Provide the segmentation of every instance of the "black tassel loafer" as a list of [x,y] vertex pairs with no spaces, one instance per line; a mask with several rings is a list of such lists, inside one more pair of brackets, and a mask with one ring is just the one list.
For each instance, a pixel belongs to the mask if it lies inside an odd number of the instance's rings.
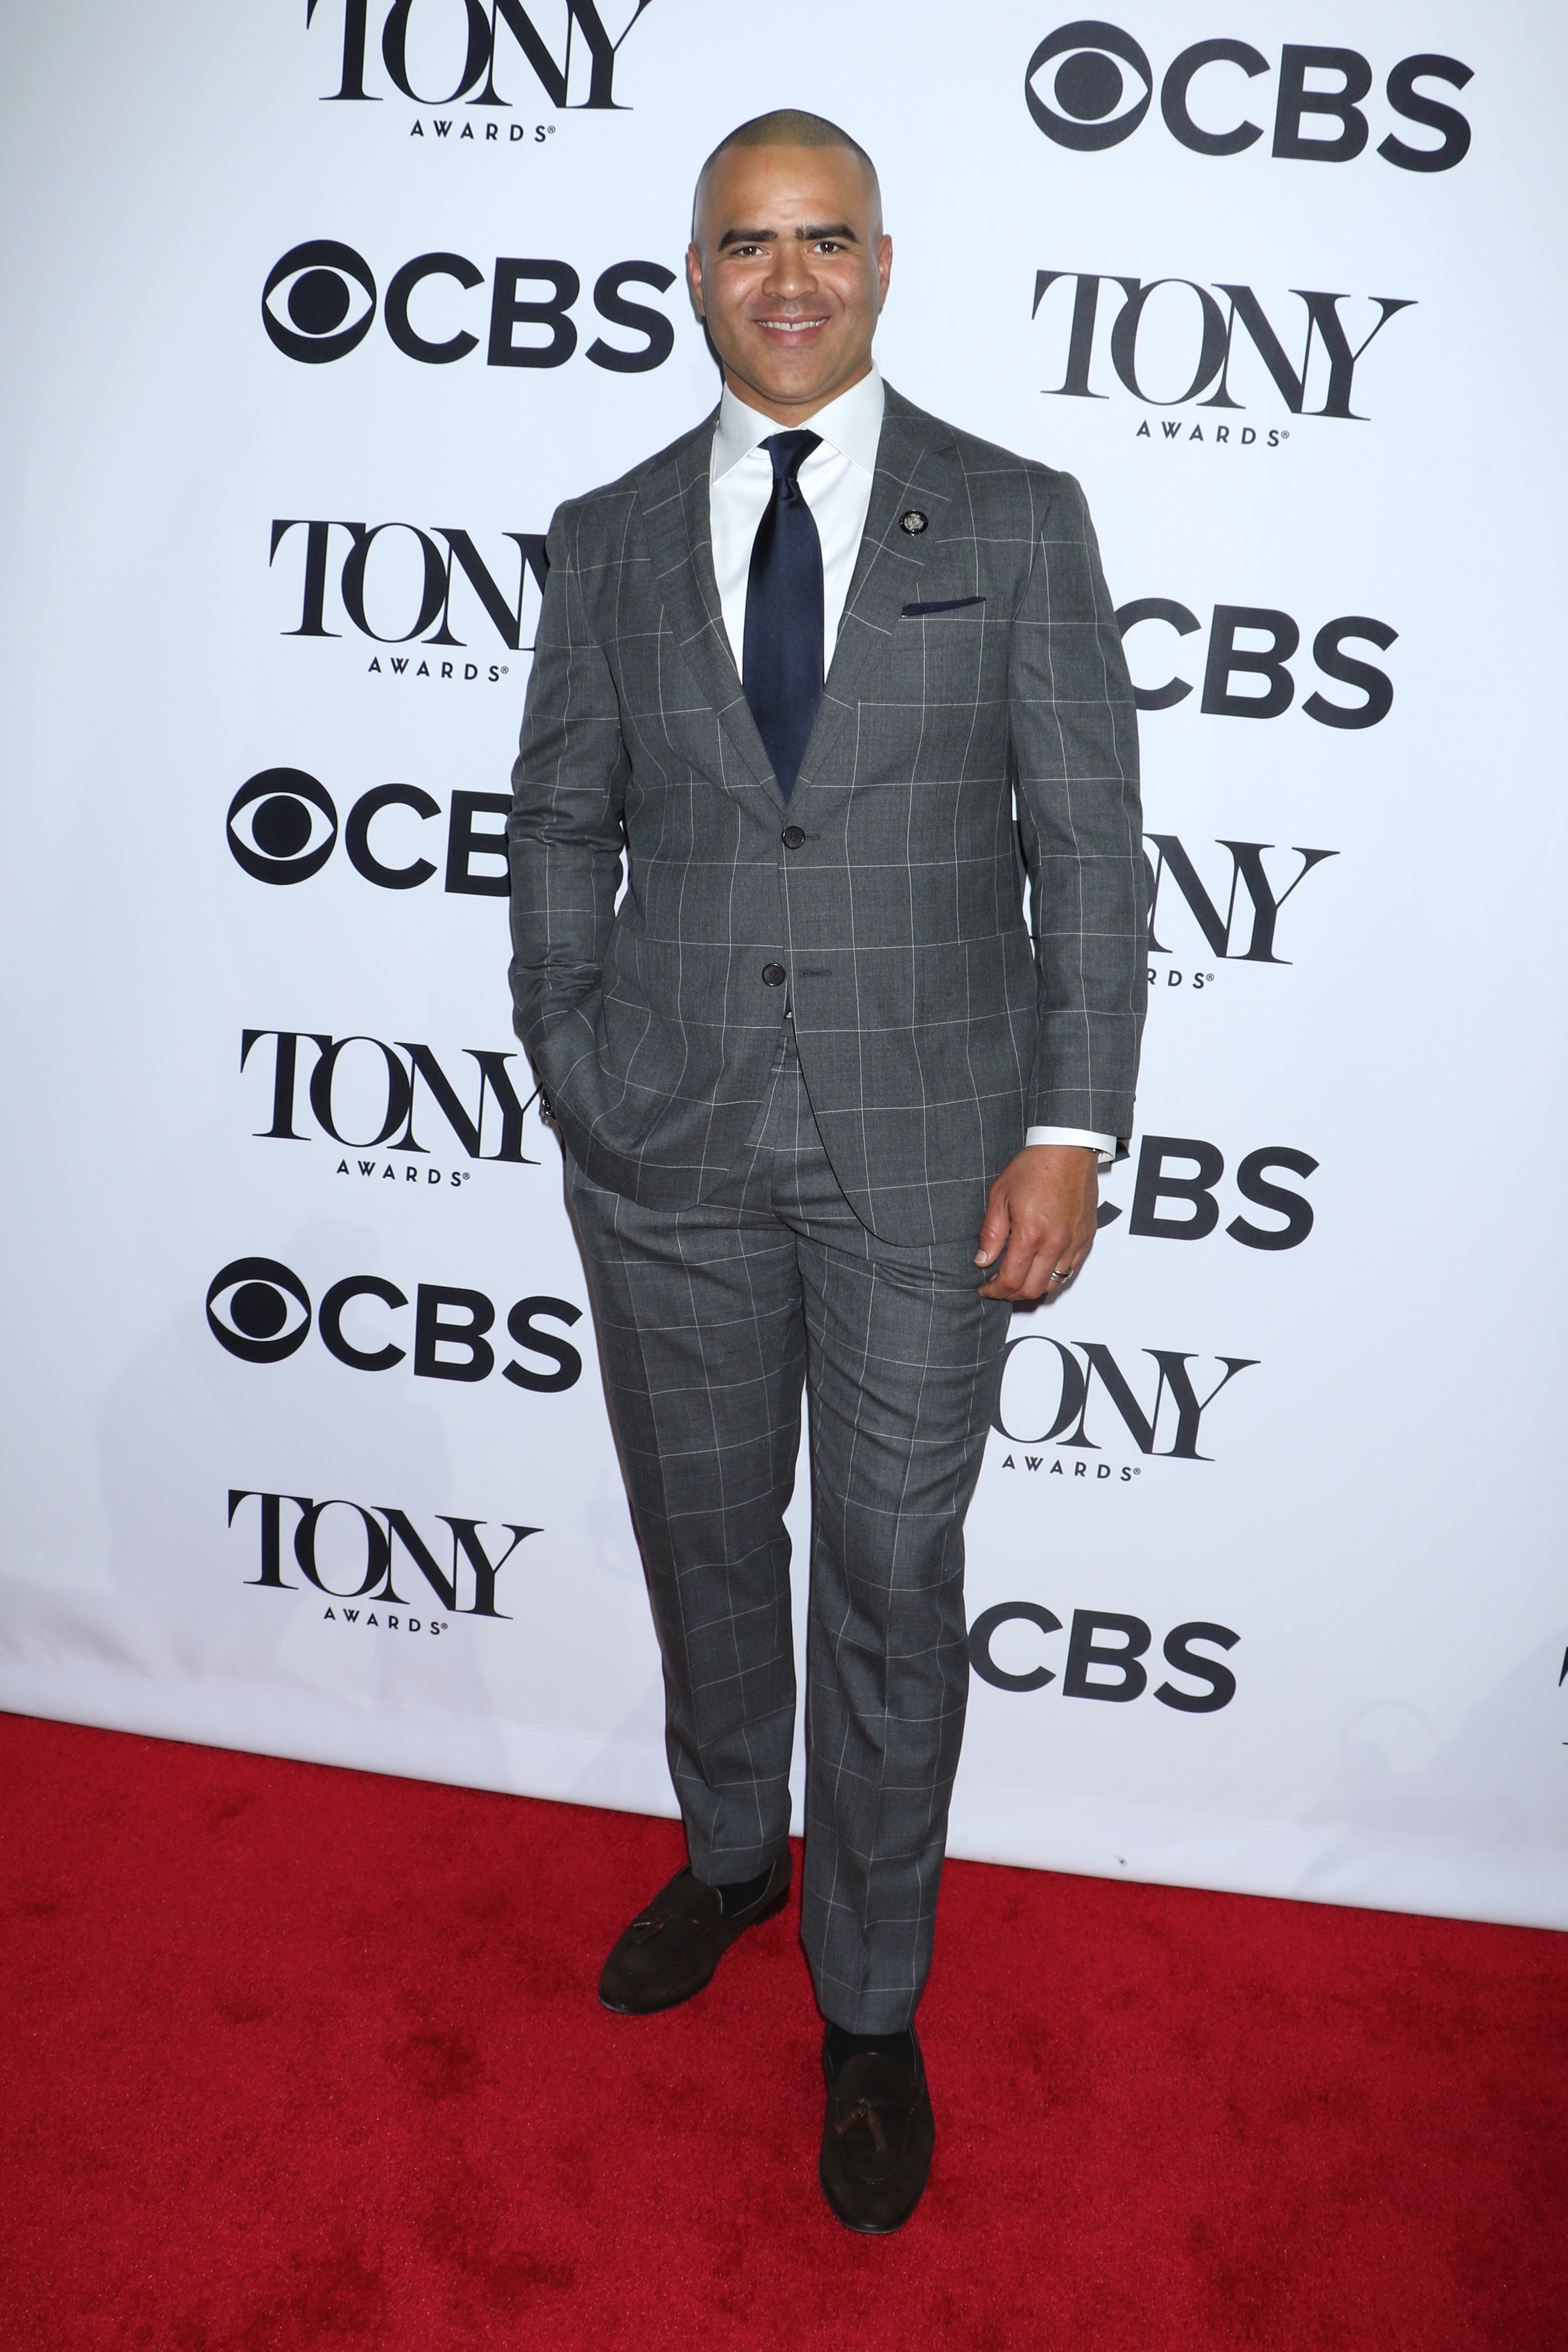
[[792,1877],[792,1857],[787,1844],[769,1873],[762,1892],[752,1901],[726,1916],[721,1890],[697,1882],[688,1865],[644,1907],[614,1946],[602,1974],[598,1994],[605,2006],[622,2015],[643,2015],[659,2012],[688,2001],[709,1984],[723,1955],[746,1929],[776,1914],[787,1901]]
[[903,2044],[910,2063],[887,2048],[847,2055],[834,2065],[835,2030],[830,2026],[823,2042],[823,2063],[827,2092],[819,2175],[826,2202],[841,2223],[862,2233],[887,2233],[900,2228],[912,2213],[927,2185],[934,2146],[934,2119],[922,2057],[913,2028],[892,2041]]

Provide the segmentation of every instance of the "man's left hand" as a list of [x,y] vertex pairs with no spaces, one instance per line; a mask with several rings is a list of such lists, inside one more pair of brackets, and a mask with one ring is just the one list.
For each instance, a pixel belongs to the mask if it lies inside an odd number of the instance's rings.
[[979,1292],[980,1297],[1013,1302],[1032,1302],[1058,1292],[1085,1262],[1095,1238],[1098,1201],[1098,1160],[1094,1150],[1078,1146],[1039,1144],[1020,1150],[993,1183],[980,1233],[976,1265],[992,1265],[1005,1245],[1005,1255]]

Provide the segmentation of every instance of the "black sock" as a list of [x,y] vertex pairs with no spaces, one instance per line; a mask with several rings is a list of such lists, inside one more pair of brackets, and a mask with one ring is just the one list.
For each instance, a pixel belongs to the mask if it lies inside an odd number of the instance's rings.
[[742,1882],[719,1885],[723,1916],[730,1917],[760,1900],[765,1891],[772,1874],[771,1864],[756,1877]]
[[853,2033],[835,2024],[829,2024],[827,2034],[827,2054],[829,2066],[835,2077],[851,2058],[867,2054],[884,2054],[901,2065],[912,2077],[916,2071],[915,2038],[911,2028],[888,2034]]

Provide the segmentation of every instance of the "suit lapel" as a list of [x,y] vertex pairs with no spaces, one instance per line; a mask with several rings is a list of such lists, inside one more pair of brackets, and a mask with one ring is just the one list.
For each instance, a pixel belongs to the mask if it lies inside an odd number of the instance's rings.
[[[796,795],[821,772],[836,736],[855,707],[858,690],[870,664],[888,646],[906,602],[917,600],[928,550],[942,536],[961,479],[950,433],[939,422],[913,407],[889,386],[865,530],[819,711],[795,786]],[[911,534],[901,528],[900,517],[912,510],[927,517],[926,530]]]
[[742,688],[725,631],[712,559],[710,479],[714,419],[710,419],[659,459],[640,486],[639,501],[651,555],[656,586],[679,651],[748,775],[784,805]]
[[[961,478],[949,431],[889,388],[865,530],[822,701],[796,782],[795,799],[820,772],[870,664],[889,645],[905,602],[916,600],[928,550],[942,535]],[[714,419],[710,419],[661,457],[645,478],[638,495],[658,592],[680,653],[747,774],[786,807],[747,702],[725,632],[712,559],[710,479]],[[928,517],[925,532],[904,532],[900,518],[912,509]]]

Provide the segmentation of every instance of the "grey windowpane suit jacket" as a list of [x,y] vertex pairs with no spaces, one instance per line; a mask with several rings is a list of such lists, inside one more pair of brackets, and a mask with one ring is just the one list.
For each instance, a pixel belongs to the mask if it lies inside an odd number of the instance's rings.
[[[725,636],[711,557],[709,487],[713,417],[615,483],[558,509],[521,736],[510,826],[515,1021],[573,1156],[593,1181],[657,1209],[696,1205],[736,1161],[758,1118],[789,1000],[813,1111],[839,1183],[868,1229],[896,1245],[955,1240],[976,1231],[989,1185],[1036,1123],[1129,1135],[1147,989],[1135,708],[1083,494],[1073,478],[983,443],[921,412],[889,387],[868,518],[820,709],[788,807],[772,774]],[[1015,847],[1014,808],[1033,887],[1026,920]]]

